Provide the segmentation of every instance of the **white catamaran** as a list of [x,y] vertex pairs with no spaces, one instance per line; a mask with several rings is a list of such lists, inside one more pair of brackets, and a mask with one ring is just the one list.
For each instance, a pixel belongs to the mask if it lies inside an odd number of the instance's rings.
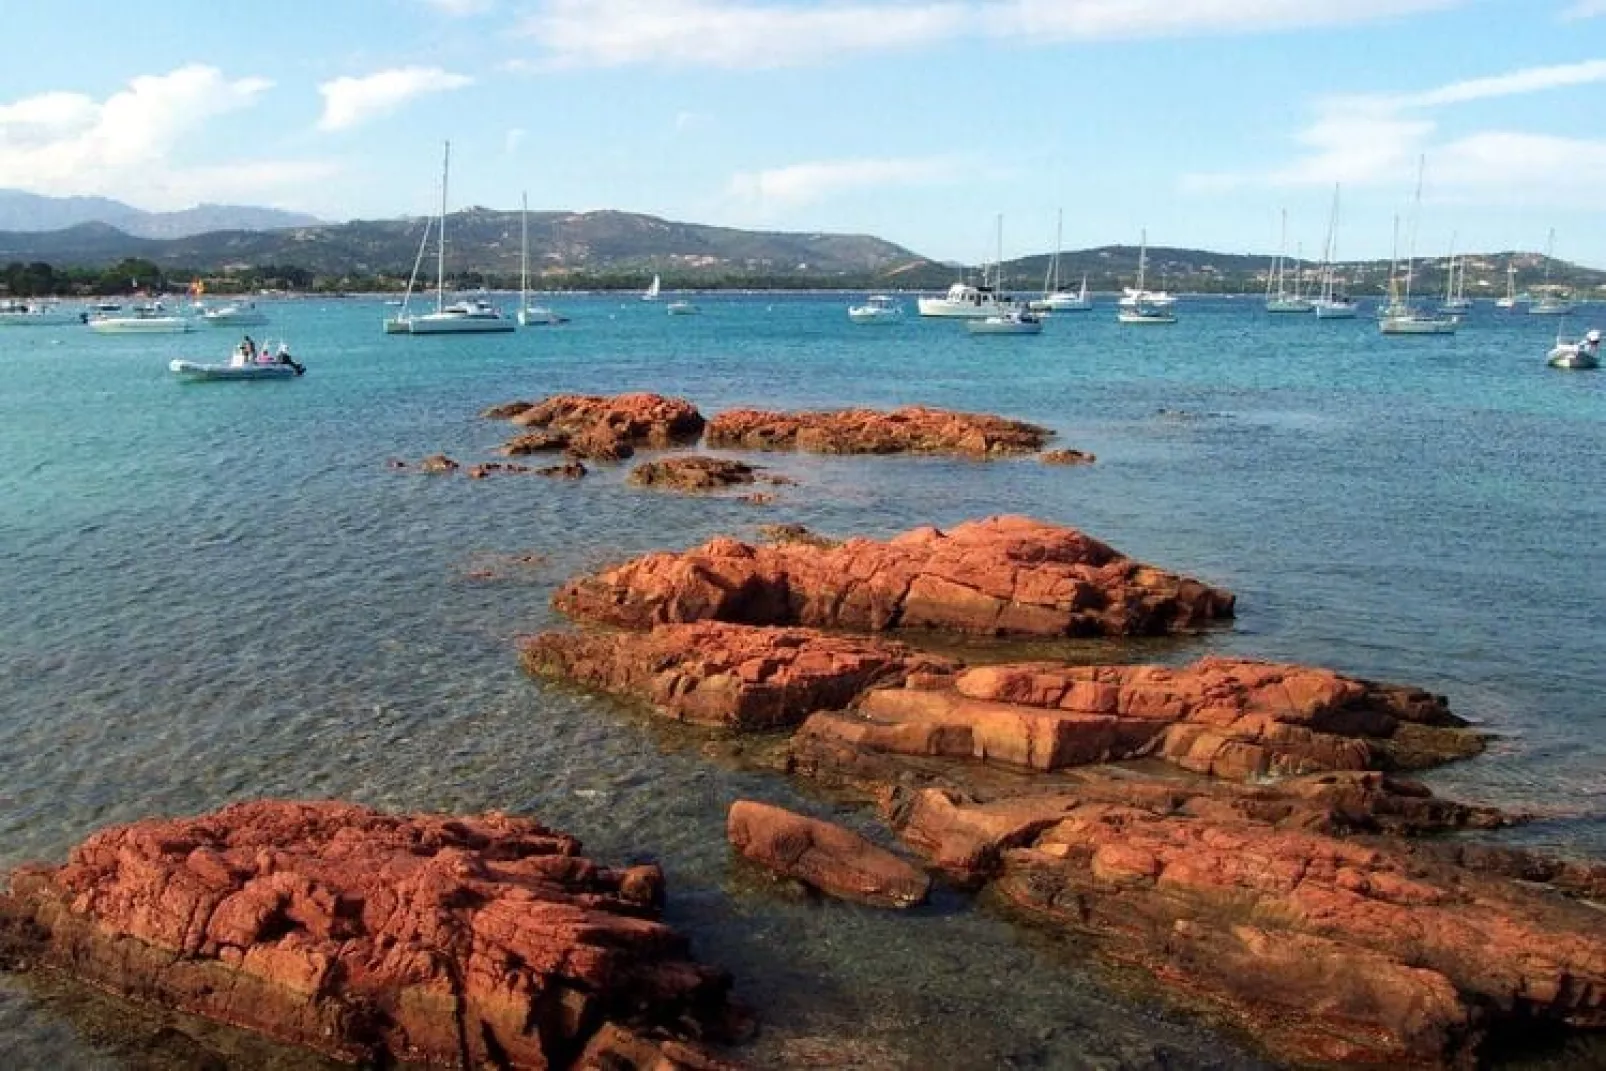
[[437,299],[435,312],[412,317],[409,322],[409,333],[414,335],[476,333],[502,333],[516,330],[517,323],[484,299],[466,299],[447,305],[444,300],[447,197],[449,170],[449,143],[447,141],[443,160],[442,197],[437,237]]

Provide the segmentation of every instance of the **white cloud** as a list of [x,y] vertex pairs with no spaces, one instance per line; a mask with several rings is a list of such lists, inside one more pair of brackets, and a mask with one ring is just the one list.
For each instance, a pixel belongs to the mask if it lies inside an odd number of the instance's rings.
[[1574,4],[1563,12],[1561,16],[1564,21],[1568,21],[1584,19],[1606,15],[1606,0],[1577,0]]
[[547,0],[542,10],[522,23],[521,31],[540,43],[554,67],[615,67],[648,62],[671,66],[713,66],[738,69],[763,69],[821,62],[846,54],[908,49],[956,35],[970,22],[971,6],[952,0],[883,4],[851,2],[812,7],[778,4],[760,6],[740,0]]
[[363,77],[344,76],[319,85],[318,89],[324,98],[324,111],[317,124],[319,129],[327,131],[343,130],[394,110],[407,101],[423,95],[465,87],[473,83],[472,78],[431,67],[404,67],[380,71]]
[[538,12],[525,20],[520,29],[544,50],[550,67],[615,67],[636,64],[762,69],[831,61],[849,54],[906,50],[942,41],[988,37],[1036,42],[1206,34],[1252,33],[1362,22],[1460,6],[1470,0],[838,0],[816,5],[748,0],[544,0]]
[[1435,138],[1441,128],[1434,111],[1465,103],[1606,82],[1606,60],[1521,69],[1499,75],[1458,81],[1415,93],[1353,95],[1316,101],[1316,117],[1293,138],[1305,151],[1288,163],[1256,173],[1196,174],[1182,177],[1182,188],[1191,192],[1211,192],[1248,186],[1293,186],[1341,184],[1348,186],[1406,186],[1420,156],[1428,156],[1433,187],[1446,197],[1508,200],[1553,197],[1573,204],[1606,206],[1606,187],[1594,180],[1606,142],[1491,129],[1451,138]]
[[253,106],[272,83],[258,78],[227,79],[213,67],[192,64],[163,74],[139,76],[101,102],[80,92],[49,92],[0,105],[0,185],[53,195],[95,195],[124,197],[156,209],[185,207],[199,200],[224,200],[291,188],[311,177],[333,174],[333,165],[315,161],[254,160],[247,166],[184,166],[174,163],[175,154],[215,117]]
[[860,190],[938,184],[963,179],[970,169],[963,161],[950,157],[892,158],[806,162],[768,170],[738,173],[730,179],[728,191],[736,200],[761,208],[782,209],[799,207]]

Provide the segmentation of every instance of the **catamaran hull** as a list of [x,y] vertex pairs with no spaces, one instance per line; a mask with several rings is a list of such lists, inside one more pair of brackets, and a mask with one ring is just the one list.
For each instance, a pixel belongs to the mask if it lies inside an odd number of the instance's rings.
[[411,319],[408,333],[416,335],[463,334],[488,333],[504,333],[516,331],[517,325],[512,319],[478,320],[449,318],[437,320],[427,316]]

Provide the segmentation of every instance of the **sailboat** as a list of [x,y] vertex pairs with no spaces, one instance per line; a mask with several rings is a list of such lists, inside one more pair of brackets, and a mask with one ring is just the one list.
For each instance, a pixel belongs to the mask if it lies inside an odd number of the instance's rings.
[[515,331],[518,324],[484,299],[466,299],[447,305],[444,300],[447,199],[450,149],[449,140],[444,146],[441,208],[437,233],[437,299],[435,312],[413,317],[409,320],[409,334],[501,333]]
[[1358,305],[1337,291],[1337,270],[1336,259],[1339,212],[1339,186],[1335,184],[1333,199],[1320,276],[1320,294],[1311,302],[1317,319],[1355,319],[1358,312]]
[[1554,256],[1555,230],[1551,228],[1548,235],[1544,269],[1544,280],[1541,286],[1541,297],[1528,308],[1529,315],[1565,315],[1573,311],[1573,304],[1564,290],[1550,287],[1549,279]]
[[1515,278],[1518,271],[1514,260],[1508,262],[1507,273],[1507,281],[1506,295],[1496,300],[1495,305],[1497,309],[1506,310],[1511,310],[1515,309],[1519,301],[1515,288]]
[[650,302],[659,300],[661,287],[661,282],[659,274],[655,274],[646,290],[641,296],[641,300]]
[[521,193],[521,286],[519,307],[516,317],[519,326],[541,326],[562,324],[568,322],[567,318],[546,307],[529,303],[528,240],[528,217],[527,194]]
[[412,271],[397,316],[384,319],[383,326],[385,334],[409,334],[411,329],[410,301],[422,263],[434,222],[432,217],[425,217],[425,224]]
[[1118,322],[1124,324],[1173,324],[1177,322],[1177,317],[1170,307],[1174,300],[1162,292],[1153,295],[1145,289],[1146,263],[1146,228],[1141,233],[1136,287],[1125,290],[1118,306]]
[[[1019,305],[1005,295],[999,300],[1002,307],[985,316],[965,318],[966,332],[983,335],[1038,335],[1042,329],[1042,318],[1026,305]],[[1003,287],[1002,214],[997,216],[997,246],[992,293],[1001,296]]]
[[1452,234],[1451,253],[1447,269],[1446,296],[1440,307],[1440,312],[1452,314],[1463,313],[1470,310],[1473,306],[1472,300],[1466,298],[1464,293],[1466,264],[1464,256],[1459,258],[1455,253],[1456,236]]
[[1043,298],[1029,302],[1029,308],[1033,311],[1067,312],[1092,310],[1092,304],[1087,291],[1087,275],[1083,274],[1080,290],[1074,294],[1060,289],[1059,273],[1063,239],[1063,210],[1058,213],[1056,232],[1056,247],[1045,282]]
[[1312,311],[1312,302],[1300,294],[1300,274],[1296,258],[1294,277],[1294,289],[1292,293],[1287,290],[1286,225],[1286,210],[1283,210],[1279,251],[1268,274],[1265,308],[1268,313],[1281,314],[1295,313],[1302,314]]
[[1397,301],[1397,279],[1391,277],[1390,286],[1391,303],[1380,323],[1381,334],[1392,335],[1454,334],[1459,323],[1455,317],[1436,316],[1410,307],[1410,295],[1414,272],[1414,252],[1420,205],[1425,158],[1419,158],[1419,169],[1410,225],[1403,299]]

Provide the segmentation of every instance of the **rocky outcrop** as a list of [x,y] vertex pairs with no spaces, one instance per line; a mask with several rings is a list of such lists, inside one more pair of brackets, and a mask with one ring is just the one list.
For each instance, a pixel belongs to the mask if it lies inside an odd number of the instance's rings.
[[1042,920],[1100,938],[1108,955],[1142,964],[1186,991],[1216,1001],[1248,1019],[1268,1046],[1287,1059],[1412,1066],[1470,1065],[1479,1037],[1502,1021],[1559,1023],[1594,1029],[1606,1027],[1606,935],[1598,911],[1552,892],[1494,879],[1400,840],[1345,839],[1217,806],[1191,813],[1141,780],[1123,801],[1107,779],[1099,793],[1018,797],[982,804],[932,788],[906,802],[898,819],[906,838],[961,875],[989,874],[995,894]]
[[1095,463],[1096,459],[1094,454],[1074,449],[1061,449],[1045,452],[1039,455],[1039,459],[1042,463],[1058,465],[1078,465]]
[[655,553],[565,585],[554,597],[554,606],[577,618],[631,628],[699,620],[863,630],[928,629],[987,635],[1058,636],[1158,634],[1199,628],[1232,615],[1233,595],[1203,583],[1137,562],[1079,531],[1026,518],[1006,516],[964,523],[946,532],[931,528],[916,529],[884,542],[856,538],[828,548],[797,541],[759,547],[722,537],[682,553]]
[[583,478],[589,473],[584,464],[576,460],[571,460],[560,464],[541,467],[535,470],[536,475],[551,478],[574,480]]
[[741,409],[721,413],[707,426],[706,439],[709,446],[769,450],[795,450],[832,454],[881,454],[902,453],[947,454],[981,458],[1031,453],[1041,448],[1053,433],[1039,426],[991,415],[960,412],[909,405],[892,411],[857,409],[810,412],[781,412]]
[[1154,755],[1194,772],[1235,780],[1282,777],[1320,771],[1424,768],[1478,753],[1484,739],[1450,712],[1443,699],[1417,689],[1348,678],[1325,669],[1224,658],[1206,658],[1185,667],[1015,664],[970,668],[947,678],[925,673],[902,688],[884,688],[865,693],[853,713],[817,717],[805,729],[806,736],[835,736],[855,746],[896,753],[978,759],[1042,771]]
[[29,958],[121,995],[240,1026],[350,1062],[541,1068],[572,1067],[609,1024],[674,1038],[690,1028],[717,1032],[726,1014],[727,976],[686,959],[685,941],[656,919],[664,884],[656,866],[605,869],[582,857],[578,841],[531,821],[494,814],[466,818],[388,815],[341,803],[255,802],[192,819],[147,821],[101,831],[75,849],[64,867],[21,867],[0,902],[0,934],[29,948]]
[[502,448],[509,456],[563,448],[571,457],[602,460],[620,460],[631,456],[636,445],[659,448],[695,441],[703,432],[704,418],[688,400],[644,392],[605,396],[566,394],[554,395],[537,402],[511,402],[485,410],[481,416],[510,419],[516,426],[541,430],[520,435]]
[[912,675],[947,671],[951,664],[894,643],[825,634],[809,629],[759,629],[713,623],[664,626],[647,633],[595,633],[549,632],[521,642],[522,661],[531,674],[563,679],[645,701],[658,712],[680,720],[747,730],[793,726],[815,711],[842,709],[861,693],[877,685],[901,683]]
[[444,474],[454,472],[460,468],[460,464],[448,456],[441,454],[436,454],[423,458],[418,465],[419,471],[430,474]]
[[758,802],[739,800],[728,811],[727,832],[731,845],[745,858],[827,895],[882,907],[906,908],[924,902],[929,892],[929,877],[903,860],[843,827]]
[[692,492],[700,492],[753,483],[759,478],[759,468],[740,461],[694,455],[682,455],[646,462],[636,466],[629,475],[628,482],[637,486]]

